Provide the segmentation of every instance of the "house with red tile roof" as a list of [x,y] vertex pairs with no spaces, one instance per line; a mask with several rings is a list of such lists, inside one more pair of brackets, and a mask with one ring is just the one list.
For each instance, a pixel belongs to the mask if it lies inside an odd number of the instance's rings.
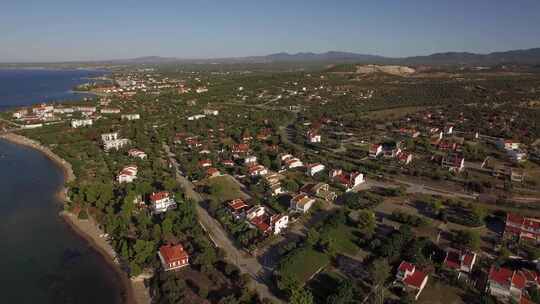
[[306,135],[308,142],[313,143],[320,143],[321,141],[321,137],[320,133],[316,130],[314,129],[310,129],[306,134]]
[[458,173],[462,171],[464,167],[464,157],[461,155],[457,153],[448,153],[448,154],[441,158],[441,166],[453,172],[458,172]]
[[312,164],[308,164],[306,167],[306,174],[309,176],[313,176],[318,173],[324,171],[325,167],[323,164],[319,163],[314,163]]
[[150,196],[151,207],[152,207],[154,213],[158,214],[161,213],[168,211],[168,210],[176,208],[176,203],[174,199],[169,193],[170,192],[162,191],[161,192],[153,193]]
[[402,285],[406,291],[412,292],[417,300],[427,283],[429,277],[428,274],[417,269],[417,268],[414,264],[402,261],[399,266],[396,275],[396,282]]
[[212,165],[212,161],[208,159],[203,159],[205,160],[200,160],[198,163],[199,167],[205,168],[213,166]]
[[221,174],[219,170],[213,167],[211,167],[206,170],[206,173],[209,179],[210,178],[221,176]]
[[492,266],[490,270],[488,278],[487,291],[489,294],[497,298],[505,300],[512,300],[516,302],[527,302],[528,296],[526,288],[534,286],[537,288],[540,287],[540,278],[538,273],[534,271],[524,269],[515,271],[504,267]]
[[181,244],[173,245],[168,244],[160,247],[158,253],[160,260],[165,271],[169,271],[176,270],[185,266],[189,265],[189,256]]
[[267,235],[272,233],[277,234],[281,233],[287,227],[289,219],[287,215],[277,214],[276,215],[270,214],[268,210],[262,206],[258,205],[253,207],[246,212],[246,216],[247,222],[250,226],[259,230],[263,234]]
[[371,144],[369,150],[369,157],[373,158],[377,158],[378,156],[382,154],[383,150],[383,149],[381,144]]
[[305,193],[299,193],[297,194],[291,198],[290,203],[290,210],[299,212],[304,213],[306,213],[312,206],[315,202],[315,199],[311,197]]
[[147,158],[147,154],[143,151],[139,149],[133,148],[128,151],[128,155],[131,157],[138,158],[142,160]]
[[243,143],[239,143],[241,144],[234,144],[232,147],[231,152],[237,154],[248,153],[249,151],[249,144]]
[[452,249],[448,249],[443,265],[449,269],[454,270],[458,272],[458,278],[463,274],[469,274],[471,273],[477,258],[477,254],[475,252],[469,251]]
[[268,172],[268,171],[264,166],[260,165],[251,165],[247,167],[248,171],[248,174],[253,177],[258,176],[262,176],[267,174]]
[[507,214],[504,236],[506,239],[510,239],[514,240],[518,242],[523,241],[527,241],[532,242],[536,244],[540,244],[540,219],[531,217],[527,217],[512,213]]
[[130,165],[123,168],[120,172],[117,177],[117,181],[120,183],[130,183],[134,181],[137,177],[138,169],[138,167],[134,165]]
[[336,182],[344,186],[345,187],[347,192],[352,190],[358,185],[365,182],[364,176],[362,173],[356,172],[346,173],[348,172],[343,172],[342,169],[335,169],[330,172],[330,178],[331,178]]

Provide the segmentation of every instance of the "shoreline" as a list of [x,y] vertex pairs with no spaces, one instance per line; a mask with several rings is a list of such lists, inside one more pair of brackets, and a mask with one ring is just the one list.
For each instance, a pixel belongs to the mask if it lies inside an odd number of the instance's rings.
[[[59,215],[67,226],[77,235],[86,241],[92,249],[96,251],[118,276],[122,283],[123,289],[120,295],[127,304],[149,304],[151,301],[149,290],[144,284],[143,280],[134,278],[130,279],[120,266],[116,259],[115,253],[109,242],[100,236],[102,233],[98,226],[91,217],[87,220],[79,220],[73,213],[66,211],[60,211]],[[64,183],[57,192],[56,199],[63,205],[68,199],[67,193],[68,189],[66,184],[75,180],[75,176],[70,163],[66,161],[38,142],[21,135],[9,133],[0,134],[0,138],[14,144],[28,147],[40,152],[48,158],[58,167],[63,171]]]

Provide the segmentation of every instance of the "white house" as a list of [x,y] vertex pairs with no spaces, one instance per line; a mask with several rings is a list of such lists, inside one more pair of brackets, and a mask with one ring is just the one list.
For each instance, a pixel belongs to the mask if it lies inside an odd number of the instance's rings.
[[321,135],[317,132],[314,130],[310,130],[307,132],[307,136],[308,142],[313,143],[320,143],[321,141]]
[[147,158],[147,154],[143,151],[138,149],[131,149],[128,151],[128,155],[131,157],[138,158],[142,160]]
[[165,212],[171,209],[177,208],[176,207],[176,203],[173,198],[169,193],[170,192],[161,191],[163,192],[152,193],[152,195],[150,195],[150,200],[153,211],[157,214]]
[[208,92],[208,88],[204,87],[199,87],[196,89],[196,93],[200,93],[199,94],[203,93]]
[[356,172],[348,173],[344,172],[340,169],[335,169],[330,172],[330,178],[334,179],[336,182],[342,184],[346,189],[346,191],[350,191],[352,190],[358,185],[365,182],[364,176],[362,173]]
[[257,162],[257,157],[253,155],[254,156],[248,156],[244,159],[244,163],[245,165],[249,165],[256,164]]
[[315,199],[311,197],[304,193],[299,193],[292,198],[290,202],[290,208],[291,210],[300,212],[305,213],[310,209],[315,202]]
[[402,284],[405,289],[411,292],[415,295],[416,301],[427,284],[428,278],[428,274],[418,270],[415,265],[404,261],[399,265],[396,277],[396,281]]
[[139,120],[140,118],[140,114],[123,114],[122,116],[121,114],[121,119],[124,120],[129,120],[127,121],[135,120]]
[[217,116],[219,113],[219,111],[217,110],[208,109],[204,109],[203,113],[206,115],[210,115]]
[[138,170],[137,166],[133,165],[131,165],[123,168],[117,177],[117,181],[120,183],[130,183],[134,181],[137,177]]
[[87,126],[91,126],[93,123],[92,119],[75,119],[71,121],[71,127],[73,128],[77,128]]
[[103,146],[105,151],[108,151],[112,149],[116,149],[117,150],[129,144],[130,141],[127,139],[118,138],[118,134],[117,132],[113,132],[111,133],[106,133],[101,135],[101,138],[103,142]]
[[105,114],[117,114],[121,112],[121,110],[117,108],[104,108],[100,110],[100,113]]
[[285,154],[281,156],[281,162],[283,169],[290,169],[294,168],[303,167],[304,166],[302,161],[299,159],[295,157],[290,154]]
[[202,114],[196,114],[198,115],[189,116],[187,119],[190,121],[198,120],[206,117],[206,115]]
[[306,173],[309,176],[313,176],[318,173],[324,171],[325,167],[323,164],[317,163],[313,163],[315,164],[309,164],[305,167],[307,168]]
[[383,151],[382,146],[383,145],[377,144],[371,144],[369,150],[369,157],[374,158],[378,157]]
[[270,217],[270,222],[273,232],[275,235],[279,234],[285,229],[288,227],[289,218],[288,215],[278,214]]

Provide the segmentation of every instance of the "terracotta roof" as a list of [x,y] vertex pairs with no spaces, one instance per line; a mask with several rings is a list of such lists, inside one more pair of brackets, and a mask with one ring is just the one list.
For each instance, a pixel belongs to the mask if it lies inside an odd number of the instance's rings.
[[181,244],[173,245],[168,244],[170,245],[165,245],[160,247],[159,251],[164,260],[166,264],[169,264],[173,262],[185,259],[189,257],[187,253]]
[[413,264],[403,261],[399,264],[398,271],[405,272],[405,271],[412,272],[415,270],[415,266]]
[[510,285],[512,279],[513,273],[513,271],[509,269],[501,267],[492,266],[490,270],[489,276],[489,280],[497,283],[500,285],[507,286],[505,285]]
[[161,191],[163,192],[152,193],[154,194],[150,195],[150,200],[153,202],[164,199],[165,198],[169,197],[169,193],[167,192]]
[[416,287],[414,288],[420,289],[423,282],[427,276],[427,274],[421,271],[416,270],[411,274],[405,277],[406,278],[402,281],[409,286]]
[[234,210],[235,211],[239,211],[237,210],[243,209],[249,206],[241,199],[235,199],[228,203],[230,208]]

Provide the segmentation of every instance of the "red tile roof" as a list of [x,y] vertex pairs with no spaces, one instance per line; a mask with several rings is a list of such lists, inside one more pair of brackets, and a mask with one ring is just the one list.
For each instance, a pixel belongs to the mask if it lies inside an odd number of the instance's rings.
[[414,287],[418,289],[420,289],[423,282],[427,276],[427,274],[423,272],[416,270],[411,274],[405,277],[406,278],[402,281],[409,286]]
[[169,193],[164,191],[160,192],[154,193],[151,195],[150,196],[150,200],[153,202],[164,199],[165,198],[169,197]]
[[492,266],[490,270],[489,276],[489,280],[497,283],[504,286],[510,285],[512,279],[513,273],[513,271],[509,269],[501,267]]
[[161,246],[159,250],[161,255],[163,258],[166,264],[170,264],[174,262],[180,261],[189,257],[187,253],[181,244],[173,245],[168,244],[168,245]]
[[412,264],[404,261],[399,265],[398,270],[398,271],[403,272],[407,271],[408,272],[413,272],[415,268],[416,267]]

